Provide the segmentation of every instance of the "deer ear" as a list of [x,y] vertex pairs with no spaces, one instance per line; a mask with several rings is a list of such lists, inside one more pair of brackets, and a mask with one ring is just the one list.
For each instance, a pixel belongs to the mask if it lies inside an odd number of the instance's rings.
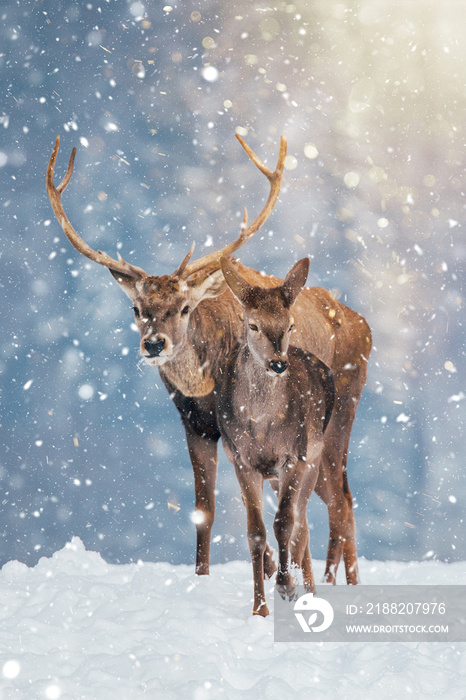
[[296,300],[297,297],[305,285],[308,275],[310,262],[308,258],[303,258],[294,265],[287,275],[282,286],[282,291],[288,307],[292,306]]
[[134,302],[137,296],[136,281],[137,283],[138,279],[131,275],[126,275],[120,271],[109,269],[109,270],[112,275],[117,282],[130,299]]
[[113,269],[109,264],[108,269],[114,278],[122,288],[129,298],[134,302],[137,295],[136,282],[148,276],[146,272],[141,268],[132,265],[124,260],[117,251],[118,260],[127,271],[127,274],[120,269]]
[[243,305],[246,301],[247,297],[251,287],[244,278],[240,275],[231,261],[226,258],[221,258],[220,262],[224,278],[228,286],[233,293]]
[[227,288],[221,269],[209,274],[197,273],[186,282],[191,295],[193,307],[196,306],[204,299],[220,296]]

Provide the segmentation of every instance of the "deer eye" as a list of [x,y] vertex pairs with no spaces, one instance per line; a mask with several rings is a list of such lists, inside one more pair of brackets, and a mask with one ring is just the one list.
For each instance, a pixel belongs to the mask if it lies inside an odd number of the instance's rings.
[[250,331],[251,330],[255,332],[258,332],[259,330],[258,326],[255,324],[249,324]]
[[132,306],[135,317],[139,318],[140,316],[140,312],[137,306]]
[[295,326],[294,322],[289,328],[289,332],[291,332]]
[[181,315],[185,315],[189,313],[190,309],[191,308],[187,305],[183,307],[181,311]]

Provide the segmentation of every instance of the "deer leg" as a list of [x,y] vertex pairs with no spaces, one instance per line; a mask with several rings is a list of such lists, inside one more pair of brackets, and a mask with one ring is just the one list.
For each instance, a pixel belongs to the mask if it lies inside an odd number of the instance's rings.
[[245,469],[240,465],[234,464],[246,508],[247,514],[247,534],[253,569],[254,593],[253,614],[266,617],[269,613],[265,598],[264,575],[264,556],[266,548],[266,531],[262,515],[262,500],[263,480],[260,474]]
[[307,508],[309,499],[314,489],[318,474],[318,470],[312,465],[308,465],[298,495],[294,527],[292,531],[290,553],[291,551],[291,562],[301,568],[303,576],[303,583],[307,592],[315,592],[315,584],[312,569],[312,563],[310,550],[309,546],[310,542],[309,530],[307,518]]
[[[273,558],[273,551],[271,547],[266,543],[266,548],[264,554],[264,575],[266,579],[270,579],[274,574],[277,570],[277,566]],[[278,479],[272,479],[269,483],[278,498],[278,492],[279,486]]]
[[265,579],[269,579],[273,576],[277,569],[277,565],[273,559],[273,551],[270,546],[266,542],[266,546],[264,552],[264,559],[263,563],[264,577]]
[[331,420],[324,437],[324,445],[319,476],[315,490],[328,507],[330,531],[324,581],[334,584],[336,580],[336,574],[342,555],[344,559],[347,583],[353,585],[359,583],[356,543],[356,532],[351,493],[349,489],[346,467],[349,438],[348,426],[351,427],[355,413],[355,407],[345,407],[340,405],[336,416]]
[[[367,374],[367,363],[358,355],[354,360],[352,370],[345,367],[334,375],[337,394],[332,416],[324,436],[324,447],[319,478],[315,490],[328,506],[329,512],[330,534],[324,581],[335,583],[336,571],[342,555],[344,559],[347,583],[352,585],[359,583],[356,543],[355,523],[353,511],[352,496],[348,486],[347,469],[347,461],[350,435],[358,404]],[[367,329],[365,357],[369,357],[370,347],[370,333]]]
[[320,475],[316,487],[316,492],[328,506],[330,532],[325,571],[323,580],[328,583],[335,584],[337,571],[342,555],[344,559],[347,584],[354,585],[359,582],[355,533],[355,523],[352,502],[352,496],[348,486],[346,470],[336,469],[334,463],[330,463],[328,455],[322,456]]
[[329,516],[330,534],[324,581],[335,585],[338,566],[342,555],[345,563],[347,585],[356,585],[359,581],[356,546],[355,541],[355,525],[350,493],[333,498],[329,506]]
[[209,575],[209,569],[211,529],[214,521],[215,507],[215,490],[217,471],[217,441],[203,438],[187,430],[186,434],[189,453],[193,469],[195,494],[195,522],[197,538],[196,555],[196,575]]
[[339,533],[334,532],[338,523],[335,523],[335,519],[331,517],[332,490],[331,481],[331,470],[327,456],[322,453],[319,477],[315,488],[317,495],[321,498],[328,508],[329,522],[329,529],[330,529],[327,553],[325,570],[322,582],[336,584],[336,573],[341,557],[342,552],[338,546],[339,542]]
[[303,521],[295,522],[290,541],[290,554],[291,564],[296,566],[301,569],[303,577],[303,583],[307,592],[315,592],[315,584],[312,569],[312,563],[309,545],[310,544],[309,531],[306,517]]
[[274,522],[274,530],[278,545],[278,553],[279,563],[276,582],[276,586],[280,595],[291,598],[295,591],[295,582],[289,568],[290,550],[290,543],[294,525],[294,513],[298,498],[299,490],[303,474],[303,466],[290,463],[284,466],[280,478],[279,503]]
[[346,508],[340,507],[344,498],[345,484],[349,493],[346,475],[346,468],[349,439],[360,395],[364,384],[365,374],[360,381],[346,371],[334,374],[336,393],[332,415],[324,435],[324,445],[321,457],[320,471],[315,490],[318,496],[324,501],[328,509],[330,530],[325,570],[323,581],[335,584],[337,569],[345,548],[346,540],[344,529],[353,541],[353,547],[348,549],[348,556],[345,562],[347,573],[357,577],[357,557],[355,543],[355,534],[354,517],[351,510],[347,527],[344,521]]
[[344,544],[343,556],[345,565],[346,579],[348,585],[357,585],[360,581],[358,566],[355,530],[356,530],[354,517],[351,492],[348,489],[347,498],[348,519],[349,525],[349,531],[346,537]]
[[[273,558],[273,549],[266,543],[264,554],[263,567],[264,575],[264,579],[270,579],[277,570],[277,566]],[[243,495],[243,504],[246,505],[245,499]]]
[[303,583],[305,591],[315,593],[315,582],[313,573],[312,568],[312,563],[310,549],[308,540],[308,545],[304,553],[301,566],[303,575]]

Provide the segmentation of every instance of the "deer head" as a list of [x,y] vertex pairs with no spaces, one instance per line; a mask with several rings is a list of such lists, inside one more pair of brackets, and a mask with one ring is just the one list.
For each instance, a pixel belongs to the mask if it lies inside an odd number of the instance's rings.
[[220,295],[225,291],[226,285],[222,274],[219,270],[208,273],[198,273],[192,277],[184,278],[178,269],[173,274],[158,277],[147,275],[138,280],[123,281],[119,273],[112,273],[132,301],[136,324],[140,333],[140,354],[148,364],[160,366],[174,358],[185,343],[190,316],[199,303],[205,299]]
[[55,214],[67,237],[76,250],[90,259],[108,268],[115,279],[132,301],[136,324],[140,333],[140,355],[150,364],[161,366],[175,357],[186,341],[190,315],[202,300],[222,294],[227,287],[220,267],[220,259],[233,253],[258,231],[271,213],[279,195],[286,154],[286,138],[281,136],[278,162],[274,171],[269,170],[242,139],[237,135],[239,141],[254,164],[269,179],[270,191],[265,206],[253,222],[249,226],[246,208],[239,237],[223,248],[191,263],[194,244],[177,269],[170,275],[154,276],[123,260],[119,254],[117,260],[100,251],[93,250],[76,232],[65,213],[61,200],[61,195],[71,179],[76,153],[76,147],[72,151],[65,176],[58,186],[54,186],[54,169],[59,147],[60,137],[58,136],[48,165],[46,179],[48,195]]
[[277,377],[283,374],[287,368],[287,356],[291,332],[294,325],[292,306],[305,284],[309,270],[309,259],[305,258],[297,262],[289,272],[281,286],[267,289],[250,285],[239,273],[231,261],[222,257],[221,266],[227,284],[242,306],[244,314],[244,335],[245,343],[256,363],[270,375]]

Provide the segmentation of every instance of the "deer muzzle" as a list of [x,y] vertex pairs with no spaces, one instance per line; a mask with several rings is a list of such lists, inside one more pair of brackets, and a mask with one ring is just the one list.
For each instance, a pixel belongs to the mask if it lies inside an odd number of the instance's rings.
[[287,367],[287,362],[285,361],[271,361],[270,360],[269,365],[270,370],[276,374],[282,374],[286,371]]
[[144,348],[150,358],[159,357],[164,349],[166,342],[164,338],[161,339],[154,342],[148,340],[144,341]]

